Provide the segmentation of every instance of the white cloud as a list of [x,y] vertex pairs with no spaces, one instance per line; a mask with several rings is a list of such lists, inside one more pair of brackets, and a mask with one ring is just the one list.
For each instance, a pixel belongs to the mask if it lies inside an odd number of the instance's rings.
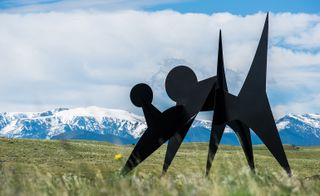
[[[265,17],[265,13],[259,13],[242,17],[226,13],[219,13],[211,15],[199,14],[182,14],[171,11],[153,12],[131,11],[103,12],[94,11],[90,12],[79,11],[75,12],[60,12],[17,14],[0,14],[0,56],[1,62],[0,105],[1,111],[29,110],[34,104],[34,108],[69,107],[93,105],[139,111],[131,105],[129,98],[129,89],[137,82],[150,82],[155,89],[161,89],[165,75],[175,64],[186,63],[195,71],[200,80],[215,75],[218,34],[220,27],[222,31],[228,81],[232,93],[236,94],[239,89],[250,66],[261,32]],[[279,108],[287,103],[304,102],[298,97],[315,96],[320,93],[319,75],[320,69],[320,44],[314,43],[320,22],[320,15],[280,13],[270,15],[270,42],[268,73],[268,92],[270,96],[272,105]],[[170,102],[163,91],[157,90],[154,97],[155,103],[163,108],[171,106]],[[310,113],[319,110],[320,106],[310,107]],[[289,98],[281,101],[277,99],[283,95]]]
[[[273,109],[274,114],[276,119],[283,116],[284,115],[290,113],[294,113],[298,114],[309,113],[312,111],[312,112],[319,113],[320,104],[319,99],[320,101],[320,94],[316,94],[312,95],[306,96],[300,98],[300,100],[293,102],[289,102],[285,104],[282,105],[282,104],[275,106]],[[314,108],[317,108],[317,110],[314,110]]]

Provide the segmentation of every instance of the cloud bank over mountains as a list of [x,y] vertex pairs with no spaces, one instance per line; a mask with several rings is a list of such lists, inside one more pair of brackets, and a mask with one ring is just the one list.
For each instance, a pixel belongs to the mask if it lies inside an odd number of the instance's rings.
[[[162,109],[172,105],[164,91],[164,79],[168,71],[173,67],[180,64],[188,64],[195,72],[200,80],[214,75],[216,71],[218,36],[219,29],[222,29],[227,80],[233,94],[237,94],[246,76],[255,52],[266,14],[260,13],[242,16],[228,13],[202,14],[183,14],[173,11],[146,12],[142,11],[118,11],[110,12],[88,11],[75,11],[71,12],[55,12],[22,14],[16,13],[0,13],[0,56],[1,62],[0,105],[1,111],[25,111],[44,110],[56,107],[76,107],[90,105],[123,109],[135,112],[139,111],[130,102],[129,93],[132,86],[139,82],[149,82],[155,90],[154,103]],[[267,86],[268,94],[276,116],[291,112],[298,113],[320,111],[320,34],[320,15],[312,14],[271,13],[270,20],[268,67],[268,81]]]

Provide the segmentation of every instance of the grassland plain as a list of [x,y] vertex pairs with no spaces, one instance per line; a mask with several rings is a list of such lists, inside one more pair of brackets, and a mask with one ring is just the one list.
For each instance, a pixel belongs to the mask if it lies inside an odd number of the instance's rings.
[[[212,170],[209,178],[204,177],[207,152],[207,143],[195,143],[183,144],[167,174],[160,177],[166,145],[156,152],[127,176],[120,176],[119,171],[134,146],[119,146],[104,142],[84,141],[56,141],[40,140],[10,139],[0,138],[0,195],[126,195],[262,195],[320,195],[320,147],[300,147],[284,146],[293,171],[293,177],[289,178],[280,167],[264,146],[254,146],[254,151],[256,167],[256,172],[252,173],[248,168],[241,148],[230,146],[221,146],[214,161]],[[113,158],[117,154],[123,154],[123,160],[117,160]]]

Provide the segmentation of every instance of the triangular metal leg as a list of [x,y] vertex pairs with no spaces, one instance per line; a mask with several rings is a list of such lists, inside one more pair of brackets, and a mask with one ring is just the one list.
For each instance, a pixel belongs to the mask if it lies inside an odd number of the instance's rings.
[[238,137],[239,140],[245,154],[248,164],[252,171],[255,167],[254,164],[254,158],[253,154],[251,138],[250,133],[250,129],[245,125],[239,121],[233,121],[227,124],[235,131],[235,132]]
[[192,124],[194,120],[193,118],[186,126],[169,139],[164,162],[163,167],[163,174],[166,173],[174,158],[180,146]]
[[209,173],[212,165],[212,162],[214,158],[218,148],[218,146],[221,140],[226,124],[221,124],[223,125],[212,125],[211,135],[210,136],[209,147],[207,160],[206,169],[206,175],[207,177]]

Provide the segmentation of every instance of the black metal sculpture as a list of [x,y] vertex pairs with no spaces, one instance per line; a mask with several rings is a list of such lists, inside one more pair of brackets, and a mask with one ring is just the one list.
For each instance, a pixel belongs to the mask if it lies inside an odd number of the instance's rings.
[[148,127],[136,145],[121,172],[125,174],[129,172],[149,156],[164,143],[168,140],[168,144],[163,167],[163,174],[167,171],[173,159],[195,118],[200,111],[214,111],[213,116],[206,170],[206,175],[208,175],[224,130],[227,125],[233,129],[238,137],[245,154],[248,164],[253,171],[254,169],[254,162],[250,132],[250,129],[256,133],[279,163],[290,176],[291,172],[279,135],[268,100],[266,93],[267,44],[268,40],[268,14],[255,56],[248,74],[238,96],[234,96],[228,92],[224,69],[222,42],[221,30],[219,36],[219,43],[217,69],[217,76],[212,77],[198,82],[196,76],[192,70],[185,66],[180,66],[176,67],[170,71],[166,79],[165,87],[168,95],[172,100],[176,102],[176,105],[162,112],[152,105],[153,94],[151,88],[145,84],[137,84],[131,91],[130,97],[133,104],[138,107],[142,107]]

